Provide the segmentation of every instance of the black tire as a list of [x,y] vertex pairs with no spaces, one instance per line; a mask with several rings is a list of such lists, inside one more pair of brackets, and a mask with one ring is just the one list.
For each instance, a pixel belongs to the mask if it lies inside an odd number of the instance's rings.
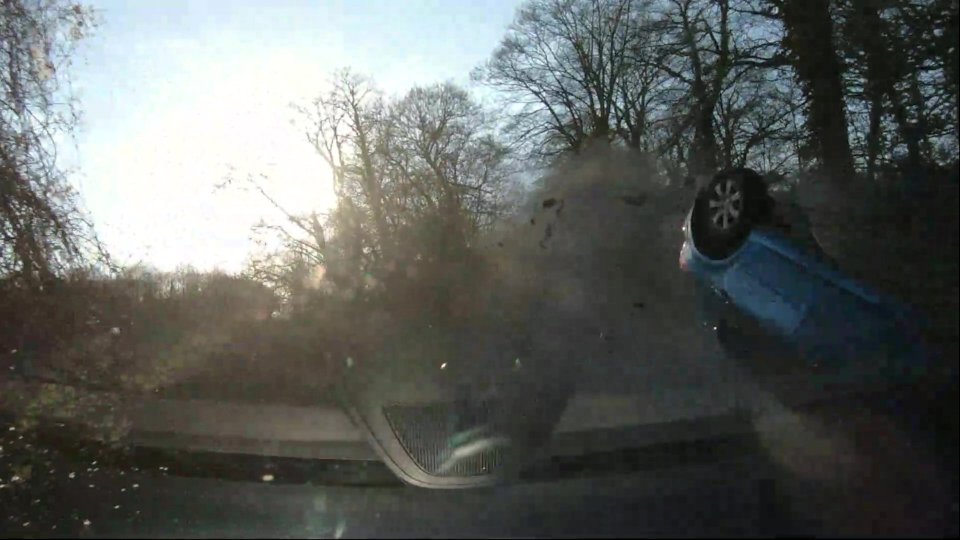
[[728,258],[740,248],[755,225],[765,220],[770,208],[766,185],[761,176],[753,170],[744,168],[723,171],[714,176],[708,184],[698,191],[691,218],[691,231],[695,247],[702,254],[711,259],[718,260]]

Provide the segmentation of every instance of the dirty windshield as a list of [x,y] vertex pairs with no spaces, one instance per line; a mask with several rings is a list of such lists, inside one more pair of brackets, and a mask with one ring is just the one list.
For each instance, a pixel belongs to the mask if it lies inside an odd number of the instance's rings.
[[[0,529],[3,535],[273,536],[659,534],[957,534],[958,9],[956,0],[597,0],[170,2],[3,0],[0,7]],[[648,506],[639,485],[666,477],[675,496]],[[707,465],[725,479],[696,480]],[[706,511],[720,499],[731,508]]]

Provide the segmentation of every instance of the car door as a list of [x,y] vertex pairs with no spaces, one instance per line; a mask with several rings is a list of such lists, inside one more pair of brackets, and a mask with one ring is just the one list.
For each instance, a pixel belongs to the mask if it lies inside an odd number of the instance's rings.
[[723,277],[723,289],[734,305],[755,318],[765,327],[784,337],[792,336],[807,314],[815,288],[816,277],[808,271],[798,253],[792,253],[788,239],[772,231],[754,231],[732,265]]

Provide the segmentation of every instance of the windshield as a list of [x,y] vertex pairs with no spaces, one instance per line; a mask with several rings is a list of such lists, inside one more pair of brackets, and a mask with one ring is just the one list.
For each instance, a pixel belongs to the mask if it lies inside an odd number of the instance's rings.
[[[957,2],[953,1],[503,0],[488,2],[322,2],[146,3],[13,0],[0,3],[0,496],[0,530],[12,535],[121,534],[128,523],[140,534],[208,534],[215,529],[164,528],[162,512],[146,508],[152,497],[182,489],[156,483],[167,476],[217,483],[443,487],[568,481],[596,474],[581,490],[674,463],[649,454],[703,455],[680,445],[722,440],[720,455],[742,456],[740,436],[775,469],[847,510],[823,519],[825,531],[903,532],[956,521],[958,190]],[[329,495],[343,514],[316,529],[261,529],[266,536],[354,533],[379,507]],[[552,525],[499,531],[448,519],[449,534],[559,534],[579,521],[554,515]],[[890,487],[901,480],[940,509],[921,519]],[[849,486],[876,481],[877,503],[847,500]],[[896,440],[883,452],[863,442],[866,436]],[[865,472],[891,461],[892,481]],[[422,499],[422,512],[443,512],[441,499]],[[260,494],[243,503],[263,511]]]

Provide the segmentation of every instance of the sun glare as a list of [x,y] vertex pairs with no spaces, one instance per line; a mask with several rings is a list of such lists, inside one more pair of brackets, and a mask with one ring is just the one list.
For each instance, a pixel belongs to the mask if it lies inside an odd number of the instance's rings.
[[242,181],[217,190],[215,186],[229,177],[241,180],[248,175],[263,175],[262,186],[291,213],[326,212],[334,204],[329,169],[305,139],[289,103],[302,100],[321,89],[324,81],[293,56],[281,56],[251,60],[248,64],[222,66],[218,69],[189,69],[161,92],[152,115],[129,127],[121,145],[113,145],[109,152],[95,152],[101,160],[88,164],[86,177],[97,176],[97,184],[87,184],[87,204],[94,215],[105,216],[101,233],[121,258],[144,259],[163,269],[187,264],[200,268],[239,270],[254,247],[250,239],[250,227],[261,219],[276,219],[276,211],[258,194],[243,190]]

